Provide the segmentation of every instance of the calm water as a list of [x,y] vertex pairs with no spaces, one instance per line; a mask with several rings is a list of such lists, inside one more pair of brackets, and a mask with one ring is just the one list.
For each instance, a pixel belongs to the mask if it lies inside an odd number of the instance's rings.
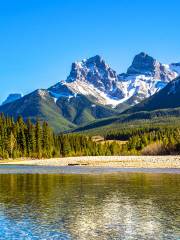
[[0,174],[0,239],[70,239],[85,240],[136,239],[150,239],[154,240],[167,239],[180,239],[180,174],[123,173],[116,174],[92,175],[28,174]]

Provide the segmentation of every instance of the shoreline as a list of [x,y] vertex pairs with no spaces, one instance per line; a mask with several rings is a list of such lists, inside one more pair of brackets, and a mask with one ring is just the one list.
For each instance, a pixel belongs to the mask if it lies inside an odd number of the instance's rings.
[[6,174],[51,174],[72,175],[97,175],[118,174],[136,174],[140,173],[145,174],[175,174],[179,175],[180,173],[180,168],[125,168],[100,167],[78,166],[41,166],[21,165],[0,165],[0,176]]
[[25,158],[12,160],[8,160],[0,161],[0,166],[6,165],[27,166],[39,166],[60,167],[71,167],[75,166],[82,167],[90,167],[107,168],[105,167],[112,168],[137,168],[141,169],[145,168],[146,169],[150,168],[169,169],[180,169],[180,156],[84,156],[80,157],[67,157],[63,158],[41,159],[33,159],[35,160]]

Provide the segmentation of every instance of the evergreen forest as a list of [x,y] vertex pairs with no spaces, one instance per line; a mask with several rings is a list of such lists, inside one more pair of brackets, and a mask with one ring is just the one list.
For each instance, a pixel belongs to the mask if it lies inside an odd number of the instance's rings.
[[56,157],[79,156],[97,156],[102,155],[106,156],[117,155],[161,155],[165,154],[169,155],[176,154],[180,154],[180,128],[178,127],[166,126],[150,127],[126,128],[115,131],[109,131],[103,135],[104,141],[100,142],[93,141],[92,136],[82,133],[55,134],[47,122],[41,122],[38,120],[33,124],[29,119],[25,122],[22,117],[18,117],[16,121],[12,117],[7,117],[2,114],[0,116],[0,158],[2,159],[28,157],[29,158],[51,158]]

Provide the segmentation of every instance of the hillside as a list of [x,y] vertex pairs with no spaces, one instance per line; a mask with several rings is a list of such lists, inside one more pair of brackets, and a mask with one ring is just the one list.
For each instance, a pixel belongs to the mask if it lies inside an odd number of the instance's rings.
[[37,90],[25,96],[20,99],[10,103],[0,106],[0,112],[2,112],[6,115],[8,116],[12,116],[16,119],[18,116],[22,116],[25,120],[30,119],[31,119],[34,123],[38,117],[42,122],[43,120],[48,121],[48,123],[55,129],[57,129],[61,131],[65,131],[76,126],[67,120],[59,113],[59,109],[52,98],[46,90]]
[[95,121],[91,123],[75,129],[73,132],[87,132],[91,134],[102,134],[102,135],[107,132],[113,130],[118,130],[123,128],[127,128],[127,129],[136,127],[147,126],[157,126],[161,125],[168,126],[176,125],[180,126],[180,108],[175,108],[173,109],[165,109],[148,112],[144,111],[130,114],[122,114],[117,116]]
[[49,124],[55,131],[60,132],[66,131],[75,127],[78,125],[85,124],[96,119],[111,116],[117,114],[116,111],[107,107],[99,105],[95,105],[91,100],[83,96],[78,95],[67,100],[67,98],[61,98],[56,101],[54,99],[48,91],[46,90],[39,89],[25,96],[20,99],[10,103],[0,106],[0,112],[3,112],[5,115],[12,116],[16,119],[18,116],[22,116],[25,120],[30,119],[34,122],[38,117],[42,121],[47,121]]

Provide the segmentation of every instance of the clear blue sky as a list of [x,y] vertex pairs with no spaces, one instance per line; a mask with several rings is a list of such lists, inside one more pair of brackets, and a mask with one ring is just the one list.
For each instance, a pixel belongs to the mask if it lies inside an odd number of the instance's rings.
[[180,61],[180,17],[179,13],[180,7],[180,0],[70,0],[2,0],[0,6],[0,101],[6,97],[10,92],[18,92],[27,93],[37,88],[46,88],[57,82],[58,80],[65,79],[69,72],[72,62],[98,54],[102,55],[109,64],[119,73],[125,71],[130,64],[135,54],[144,51],[155,57],[162,62],[166,63]]

